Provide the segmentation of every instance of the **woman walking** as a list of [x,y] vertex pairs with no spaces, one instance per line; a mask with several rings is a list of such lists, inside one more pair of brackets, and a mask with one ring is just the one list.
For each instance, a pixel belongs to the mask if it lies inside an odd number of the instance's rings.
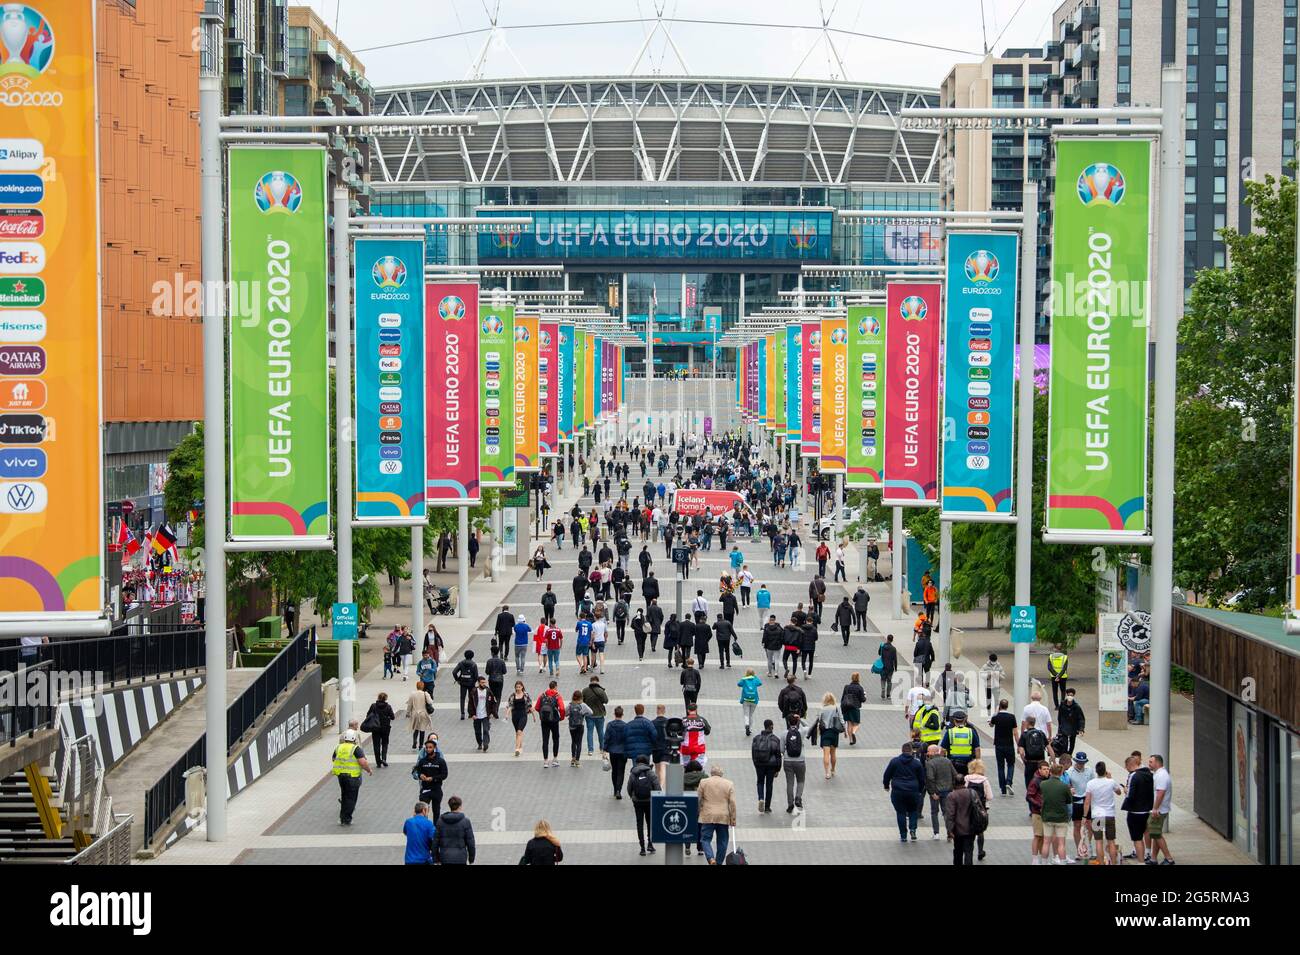
[[521,865],[556,865],[563,861],[563,852],[559,841],[547,820],[539,820],[535,826],[533,838],[527,843],[519,863]]
[[746,676],[736,683],[740,689],[740,701],[744,714],[745,736],[751,736],[751,728],[754,713],[759,703],[759,696],[758,692],[762,681],[755,675],[755,671],[751,668],[746,670]]
[[584,702],[581,690],[574,690],[568,710],[568,724],[571,737],[571,767],[579,767],[583,733],[587,718],[593,714],[593,710]]
[[511,720],[515,733],[515,745],[514,756],[517,757],[521,754],[523,738],[532,710],[532,702],[521,681],[516,681],[511,695],[506,699],[510,709]]
[[530,565],[535,572],[536,580],[542,580],[544,571],[551,566],[546,558],[546,554],[544,546],[539,543],[534,551]]
[[426,735],[432,731],[431,715],[433,708],[432,698],[425,688],[425,684],[421,681],[417,681],[414,688],[408,697],[405,714],[408,719],[412,735],[412,750],[419,750],[424,743]]
[[832,693],[827,692],[823,697],[821,710],[817,722],[819,741],[822,751],[823,764],[825,779],[829,780],[835,775],[837,760],[837,751],[840,734],[844,731],[845,725]]
[[851,674],[850,683],[845,685],[841,694],[841,711],[844,718],[845,726],[850,745],[856,745],[856,730],[861,724],[861,707],[866,701],[866,693],[860,682],[860,675],[857,671]]
[[391,724],[397,718],[389,702],[387,693],[381,692],[374,703],[369,707],[364,723],[371,724],[368,730],[372,735],[372,743],[378,767],[386,767]]

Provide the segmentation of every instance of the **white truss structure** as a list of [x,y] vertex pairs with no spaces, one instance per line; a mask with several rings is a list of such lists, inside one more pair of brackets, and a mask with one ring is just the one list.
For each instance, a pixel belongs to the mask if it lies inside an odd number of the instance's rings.
[[473,114],[480,118],[477,128],[454,137],[394,136],[375,139],[371,171],[376,184],[641,182],[646,183],[775,183],[820,186],[863,184],[918,185],[937,183],[941,143],[938,131],[902,129],[898,120],[900,108],[938,106],[937,90],[828,81],[648,76],[467,81],[377,89],[374,110],[384,115]]

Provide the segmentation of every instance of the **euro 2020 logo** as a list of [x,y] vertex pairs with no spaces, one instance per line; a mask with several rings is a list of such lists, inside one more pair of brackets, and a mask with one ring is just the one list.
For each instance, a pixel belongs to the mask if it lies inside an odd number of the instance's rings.
[[514,330],[514,338],[516,342],[525,343],[529,341],[530,335],[528,328],[522,325],[517,325]]
[[821,344],[821,334],[820,330],[813,330],[809,337],[809,345],[813,348],[819,348]]
[[846,343],[848,337],[846,329],[837,327],[831,330],[831,343],[837,345],[841,345]]
[[439,317],[445,321],[460,321],[466,316],[465,302],[459,297],[454,295],[448,295],[441,299],[437,308]]
[[912,295],[904,298],[900,304],[900,316],[903,320],[912,321],[921,321],[925,319],[928,313],[928,307],[920,296]]
[[388,255],[377,260],[372,268],[372,280],[379,289],[400,289],[404,284],[407,277],[407,269],[402,260],[394,256]]
[[997,257],[989,251],[984,249],[979,249],[968,256],[965,261],[964,267],[967,280],[976,283],[989,283],[995,281],[1001,269]]
[[504,331],[504,323],[497,315],[488,315],[483,320],[481,324],[483,333],[487,335],[501,335]]
[[551,344],[552,339],[549,331],[545,330],[539,330],[539,345],[543,348],[548,348]]
[[857,325],[859,336],[877,336],[880,332],[880,322],[873,316],[865,316]]
[[1085,206],[1098,205],[1118,205],[1122,200],[1127,186],[1122,172],[1112,164],[1102,162],[1090,165],[1083,170],[1078,179],[1077,187],[1080,200]]
[[301,186],[295,177],[288,172],[276,170],[264,174],[258,181],[254,190],[254,198],[259,210],[266,214],[277,213],[290,214],[296,212],[300,206],[303,198],[303,192]]
[[20,82],[12,85],[27,86],[22,80],[32,80],[38,78],[52,63],[55,41],[53,30],[45,16],[32,7],[21,3],[5,3],[0,21],[0,42],[3,46],[3,61],[0,65],[0,77],[14,76],[20,78]]

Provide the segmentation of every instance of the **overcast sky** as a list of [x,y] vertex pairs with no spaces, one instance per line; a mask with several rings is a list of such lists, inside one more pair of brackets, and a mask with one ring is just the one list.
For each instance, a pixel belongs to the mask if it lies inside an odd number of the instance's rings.
[[[481,75],[486,78],[629,74],[647,36],[654,35],[635,72],[695,75],[824,78],[937,87],[954,62],[979,58],[983,47],[980,0],[600,0],[311,0],[306,0],[358,55],[375,86],[467,79],[489,36],[488,32],[413,43],[407,41],[471,31],[486,31],[495,12],[500,30],[490,43]],[[988,46],[995,54],[1010,46],[1041,46],[1049,34],[1051,13],[1063,0],[983,0]],[[654,18],[657,5],[667,17],[689,18],[710,23],[675,23],[668,26],[686,68],[653,22],[521,29],[523,25]],[[910,41],[905,43],[832,33],[830,37],[843,63],[842,69],[817,29],[824,15],[832,28]],[[776,24],[777,28],[720,24],[716,21]]]

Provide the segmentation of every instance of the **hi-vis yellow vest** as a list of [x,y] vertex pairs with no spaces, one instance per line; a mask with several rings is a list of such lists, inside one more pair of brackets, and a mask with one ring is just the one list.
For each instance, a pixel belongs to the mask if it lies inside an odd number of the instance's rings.
[[1055,678],[1062,680],[1068,678],[1068,655],[1061,653],[1053,653],[1049,655],[1049,673],[1053,674]]
[[358,748],[356,744],[346,742],[339,744],[334,753],[332,773],[336,776],[342,776],[361,777],[361,768],[355,753]]
[[[917,711],[913,720],[913,729],[919,731],[921,740],[924,744],[938,743],[942,737],[942,729],[938,709],[929,704],[924,704]],[[933,716],[933,721],[929,718]]]
[[974,731],[968,726],[951,726],[948,731],[948,752],[950,756],[961,757],[967,757],[973,755]]

